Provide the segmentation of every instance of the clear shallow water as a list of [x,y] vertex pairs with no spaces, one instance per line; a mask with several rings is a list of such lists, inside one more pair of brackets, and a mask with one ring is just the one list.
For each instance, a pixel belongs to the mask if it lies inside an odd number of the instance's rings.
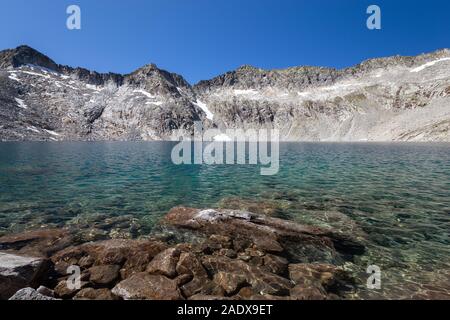
[[[279,204],[284,217],[298,222],[315,224],[353,233],[365,239],[369,251],[348,267],[365,283],[365,267],[371,263],[382,268],[383,289],[379,291],[367,291],[362,287],[358,295],[371,298],[383,297],[390,298],[408,297],[421,291],[443,293],[450,291],[450,144],[304,144],[290,143],[282,144],[280,152],[280,173],[274,176],[260,176],[260,166],[219,165],[215,166],[174,166],[169,158],[174,143],[165,142],[144,143],[0,143],[0,234],[44,227],[50,227],[115,217],[131,216],[139,225],[138,235],[151,233],[157,221],[174,206],[215,207],[224,198],[231,196],[257,200],[269,200]],[[335,212],[331,219],[327,212]]]

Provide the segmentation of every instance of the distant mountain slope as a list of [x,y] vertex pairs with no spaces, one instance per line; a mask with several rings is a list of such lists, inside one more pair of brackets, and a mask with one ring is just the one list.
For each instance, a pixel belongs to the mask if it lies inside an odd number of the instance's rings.
[[98,73],[84,69],[59,65],[46,56],[27,46],[0,51],[0,141],[15,140],[153,140],[170,139],[174,130],[181,129],[188,135],[192,133],[194,121],[202,121],[205,127],[230,128],[279,128],[283,140],[296,141],[450,141],[450,50],[443,50],[414,57],[393,57],[368,60],[354,67],[341,70],[316,67],[297,67],[281,70],[265,70],[246,66],[191,87],[180,75],[158,69],[155,65],[147,65],[128,75]]

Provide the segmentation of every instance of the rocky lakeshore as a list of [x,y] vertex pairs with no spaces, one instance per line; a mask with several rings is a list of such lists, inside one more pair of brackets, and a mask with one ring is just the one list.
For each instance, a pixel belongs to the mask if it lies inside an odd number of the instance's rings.
[[[258,213],[240,209],[198,209],[182,207],[173,208],[160,222],[160,226],[170,236],[141,237],[137,239],[110,239],[86,242],[68,228],[36,230],[0,237],[0,299],[25,300],[50,300],[54,299],[97,300],[257,300],[273,299],[294,300],[319,300],[344,298],[356,288],[358,282],[344,267],[346,262],[350,262],[365,251],[364,241],[358,236],[302,224],[270,216],[264,206],[254,208]],[[67,284],[68,276],[67,271],[70,266],[78,266],[81,271],[81,285],[79,289],[70,289]]]

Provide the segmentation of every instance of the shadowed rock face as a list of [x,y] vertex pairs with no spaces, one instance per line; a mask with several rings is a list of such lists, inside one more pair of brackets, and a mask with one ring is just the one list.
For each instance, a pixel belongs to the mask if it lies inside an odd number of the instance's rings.
[[99,73],[85,69],[59,65],[48,57],[27,46],[0,51],[0,141],[125,140],[171,140],[175,131],[187,136],[192,134],[194,121],[201,121],[205,128],[234,129],[249,129],[270,128],[279,129],[282,141],[449,141],[450,114],[448,109],[450,93],[450,54],[447,49],[414,57],[393,57],[368,60],[354,67],[341,70],[318,67],[295,67],[282,70],[267,70],[246,66],[192,86],[179,75],[159,69],[153,64],[147,65],[129,74]]

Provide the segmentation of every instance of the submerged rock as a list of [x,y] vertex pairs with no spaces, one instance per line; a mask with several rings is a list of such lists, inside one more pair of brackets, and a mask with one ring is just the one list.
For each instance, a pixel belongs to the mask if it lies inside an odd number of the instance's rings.
[[222,209],[243,210],[251,212],[258,214],[266,215],[274,217],[279,217],[283,216],[283,205],[278,201],[260,200],[246,199],[238,197],[228,197],[223,199],[218,203],[218,207]]
[[[336,251],[346,257],[361,254],[365,251],[364,245],[349,235],[335,233],[330,230],[299,224],[289,221],[237,210],[216,210],[210,209],[206,210],[178,207],[171,210],[164,218],[164,223],[181,228],[193,230],[206,234],[216,234],[230,237],[241,243],[252,244],[257,248],[265,252],[278,253],[288,250],[291,244],[300,244],[304,248],[308,249],[312,252],[305,252],[306,255],[322,257],[326,263],[335,258]],[[244,247],[238,247],[236,251],[241,251]]]
[[54,229],[45,229],[41,230],[29,231],[17,234],[4,236],[0,238],[0,250],[5,251],[11,251],[17,254],[41,257],[48,257],[53,254],[76,243],[68,230]]
[[[341,293],[352,288],[353,282],[343,270],[330,263],[344,260],[364,251],[364,246],[351,236],[344,234],[337,234],[329,230],[300,224],[246,211],[225,209],[216,210],[210,209],[204,210],[179,207],[171,210],[163,220],[163,226],[175,233],[195,235],[179,238],[196,240],[171,245],[155,239],[116,239],[66,246],[71,234],[63,233],[41,231],[32,236],[17,235],[9,237],[9,250],[36,250],[42,254],[51,254],[50,260],[53,268],[46,273],[55,279],[49,287],[57,298],[82,300],[147,299],[153,300],[208,299],[216,300],[229,299],[263,300],[268,299],[324,299],[339,298]],[[73,290],[67,286],[67,271],[70,266],[80,266],[81,278],[81,287]],[[43,284],[32,277],[25,281],[19,276],[15,275],[20,281],[10,288],[8,298],[22,287],[36,287]],[[45,241],[61,249],[56,252],[43,250]],[[32,259],[18,264],[20,270],[20,266],[29,264],[39,270],[39,263]],[[8,269],[2,276],[11,276],[12,272]],[[24,243],[25,248],[20,246],[20,238]],[[0,285],[12,283],[3,281]],[[45,259],[36,259],[42,263]]]
[[[308,294],[312,294],[313,300],[320,291],[324,296],[327,292],[338,293],[354,288],[352,286],[356,282],[342,269],[333,265],[323,264],[291,264],[289,267],[289,278],[295,283],[298,288],[295,291],[295,295],[307,299]],[[315,290],[301,293],[299,288],[315,288]]]
[[[237,291],[246,284],[251,285],[253,289],[261,294],[280,295],[289,295],[289,289],[294,286],[290,280],[263,270],[257,266],[253,266],[240,260],[234,260],[229,258],[218,256],[206,256],[202,258],[202,263],[209,273],[216,275],[216,280],[220,280],[219,284],[226,286],[225,290],[231,290],[234,286]],[[225,278],[234,283],[227,285],[223,282]]]

